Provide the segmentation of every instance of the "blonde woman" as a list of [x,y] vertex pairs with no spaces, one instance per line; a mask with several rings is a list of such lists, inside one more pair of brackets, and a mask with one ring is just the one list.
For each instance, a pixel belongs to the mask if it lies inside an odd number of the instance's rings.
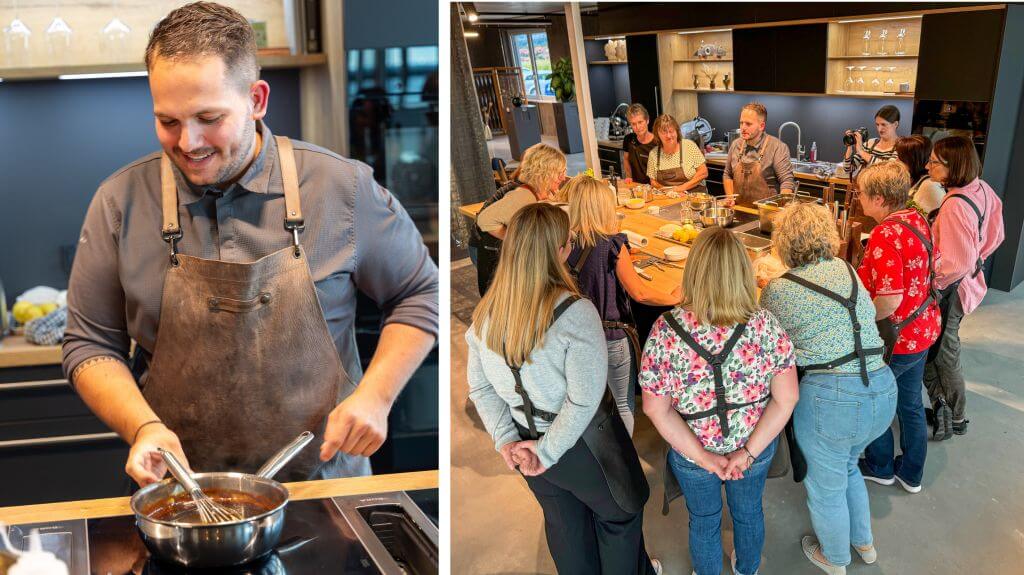
[[715,226],[702,231],[692,247],[683,276],[681,305],[657,319],[645,347],[640,377],[644,411],[670,446],[668,464],[680,486],[689,512],[689,544],[693,570],[698,575],[718,575],[722,566],[721,518],[722,512],[721,488],[724,481],[734,528],[733,573],[751,575],[758,572],[765,535],[762,496],[777,437],[789,418],[798,396],[792,344],[772,314],[757,307],[752,267],[742,244],[728,231]]
[[878,559],[872,537],[867,491],[858,464],[859,454],[888,428],[895,414],[897,390],[894,375],[882,360],[883,344],[875,324],[876,310],[869,293],[848,263],[833,256],[839,247],[838,231],[828,210],[822,205],[795,202],[782,210],[775,218],[773,239],[781,260],[790,270],[770,283],[761,291],[761,305],[776,316],[796,347],[796,362],[801,371],[800,398],[793,415],[794,432],[807,464],[806,487],[812,524],[817,537],[805,536],[801,543],[805,554],[813,564],[831,575],[845,575],[852,544],[867,564]]
[[673,186],[679,191],[706,192],[705,180],[708,174],[706,160],[701,150],[693,141],[683,138],[678,123],[673,116],[665,114],[658,117],[654,122],[653,131],[658,143],[657,147],[648,155],[647,174],[652,185],[657,188]]
[[469,396],[509,469],[518,468],[543,509],[549,549],[559,574],[660,574],[660,564],[648,557],[642,539],[643,506],[650,493],[635,450],[605,387],[607,351],[599,316],[592,303],[581,297],[564,263],[571,250],[568,215],[549,203],[523,206],[512,218],[493,283],[474,313],[472,327],[467,331]]
[[481,245],[477,257],[477,267],[478,289],[481,295],[485,294],[492,279],[508,223],[516,212],[525,205],[549,199],[557,194],[560,186],[566,176],[566,158],[559,149],[541,143],[528,148],[518,169],[516,178],[520,185],[502,194],[496,194],[486,202],[477,216],[476,222],[481,238]]
[[579,175],[572,179],[566,188],[569,202],[570,229],[574,245],[567,262],[575,277],[581,292],[597,307],[604,329],[608,352],[608,385],[614,397],[618,411],[631,435],[634,427],[635,392],[633,362],[640,356],[640,343],[630,306],[630,299],[648,305],[665,306],[677,304],[681,298],[678,287],[669,295],[647,287],[634,269],[626,236],[619,232],[619,220],[616,215],[614,198],[603,184],[594,178],[586,175]]

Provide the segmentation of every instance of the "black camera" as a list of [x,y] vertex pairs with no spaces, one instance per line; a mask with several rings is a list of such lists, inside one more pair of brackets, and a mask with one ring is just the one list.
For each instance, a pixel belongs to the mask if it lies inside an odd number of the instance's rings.
[[[845,133],[843,137],[843,141],[845,146],[851,146],[855,145],[856,141],[852,133]],[[851,130],[851,132],[858,132],[861,134],[862,142],[866,142],[869,137],[869,133],[865,127],[861,127],[856,130]]]

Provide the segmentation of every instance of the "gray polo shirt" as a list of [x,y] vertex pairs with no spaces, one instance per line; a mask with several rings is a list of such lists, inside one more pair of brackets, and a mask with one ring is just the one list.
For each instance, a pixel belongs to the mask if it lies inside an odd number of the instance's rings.
[[765,179],[769,187],[780,193],[782,189],[794,191],[796,184],[788,146],[776,137],[763,133],[756,145],[750,146],[741,138],[736,139],[729,148],[725,169],[724,176],[733,179],[733,165],[739,161],[742,154],[749,154],[753,160],[757,157],[757,148],[764,142],[762,162],[762,175]]
[[[293,140],[305,229],[300,236],[325,319],[346,370],[356,382],[361,375],[354,330],[357,289],[381,306],[384,324],[399,323],[414,326],[436,336],[438,329],[438,271],[414,224],[397,199],[374,181],[371,167],[308,143]],[[68,291],[68,321],[63,348],[63,368],[68,377],[82,361],[102,354],[127,359],[131,339],[136,341],[143,361],[132,364],[136,378],[144,377],[156,340],[165,272],[170,264],[168,246],[161,238],[160,153],[151,154],[125,167],[102,183],[90,204],[79,241]],[[242,178],[223,193],[212,187],[191,187],[175,167],[182,238],[178,243],[179,254],[248,264],[292,244],[291,234],[283,228],[285,210],[282,180],[275,140],[266,124],[257,124],[263,137],[261,150]]]

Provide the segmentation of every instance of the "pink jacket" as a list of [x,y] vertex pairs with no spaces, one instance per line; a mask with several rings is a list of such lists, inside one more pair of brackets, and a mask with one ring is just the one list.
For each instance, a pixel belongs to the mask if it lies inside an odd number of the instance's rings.
[[[965,315],[973,312],[981,302],[987,290],[983,272],[972,278],[978,258],[987,259],[1003,241],[1005,236],[1002,213],[1002,203],[988,184],[977,178],[963,188],[949,188],[933,225],[933,231],[937,255],[936,266],[936,285],[942,290],[962,278],[958,291]],[[980,243],[978,239],[978,219],[973,209],[963,200],[949,197],[954,194],[960,194],[969,197],[984,215]]]

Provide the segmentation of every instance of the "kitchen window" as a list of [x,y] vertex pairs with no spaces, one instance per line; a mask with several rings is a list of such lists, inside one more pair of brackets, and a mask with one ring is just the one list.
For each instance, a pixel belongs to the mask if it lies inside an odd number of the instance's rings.
[[547,35],[544,31],[536,30],[509,33],[509,39],[511,44],[514,61],[512,65],[520,67],[527,97],[531,99],[553,100],[555,95],[550,84],[550,80],[547,76],[551,73],[552,67]]

